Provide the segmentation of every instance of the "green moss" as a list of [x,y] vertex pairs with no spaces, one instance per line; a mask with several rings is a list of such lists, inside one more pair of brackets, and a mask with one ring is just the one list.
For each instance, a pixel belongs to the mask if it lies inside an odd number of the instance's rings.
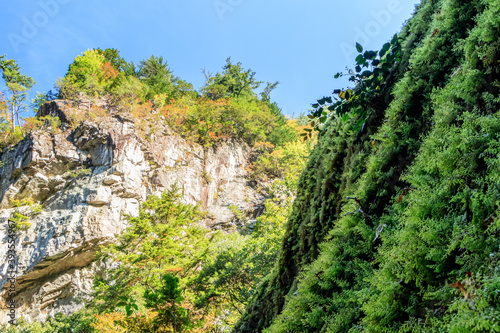
[[[401,33],[403,58],[397,70],[396,80],[385,94],[375,95],[364,132],[350,134],[356,118],[345,124],[334,118],[328,122],[302,176],[293,212],[289,220],[278,263],[257,292],[235,330],[239,332],[257,332],[267,327],[266,332],[359,332],[459,331],[462,324],[474,331],[493,327],[493,318],[498,315],[497,289],[484,289],[479,281],[488,281],[488,286],[498,286],[498,277],[490,255],[495,256],[499,249],[496,213],[500,197],[497,157],[499,133],[498,123],[499,77],[499,3],[492,1],[463,1],[443,0],[422,2]],[[471,290],[477,290],[477,300],[483,305],[464,305],[462,293],[448,286],[457,281],[469,281]]]
[[88,175],[92,173],[92,171],[90,168],[86,168],[84,167],[70,172],[69,175],[72,178],[79,178],[77,177]]

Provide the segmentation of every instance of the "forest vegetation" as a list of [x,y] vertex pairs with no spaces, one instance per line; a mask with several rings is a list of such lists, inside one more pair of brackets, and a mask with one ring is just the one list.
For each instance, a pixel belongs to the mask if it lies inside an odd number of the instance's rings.
[[[96,279],[94,300],[83,310],[69,317],[50,318],[46,324],[25,325],[41,332],[137,332],[424,332],[500,332],[500,155],[500,2],[495,0],[422,0],[402,29],[376,52],[356,44],[359,55],[353,60],[354,68],[335,76],[348,76],[353,87],[337,90],[313,103],[308,120],[287,120],[269,97],[275,83],[269,83],[260,95],[255,92],[260,83],[254,79],[255,73],[227,60],[222,73],[207,76],[206,85],[198,91],[172,74],[161,58],[152,57],[136,65],[122,61],[115,50],[91,50],[76,58],[58,84],[60,97],[78,99],[80,95],[110,95],[121,108],[144,120],[144,131],[152,130],[144,114],[158,115],[184,137],[207,147],[226,137],[237,137],[262,149],[263,153],[253,169],[272,181],[264,215],[260,216],[252,233],[215,234],[199,228],[195,222],[204,214],[197,207],[181,204],[176,188],[144,202],[139,217],[129,217],[130,228],[120,237],[121,242],[102,251],[102,260],[113,258],[123,263],[109,275],[114,282]],[[4,129],[13,139],[29,130],[16,131],[13,92],[2,109],[11,111]],[[169,236],[182,240],[191,250],[182,250]],[[27,88],[32,83],[25,81],[19,85]]]
[[500,315],[499,234],[499,160],[500,24],[500,3],[496,1],[423,0],[398,35],[377,51],[367,51],[359,44],[355,68],[347,74],[356,85],[351,89],[338,90],[334,96],[319,100],[312,115],[320,125],[318,142],[299,181],[297,197],[287,225],[278,263],[262,282],[236,327],[237,332],[431,332],[498,332]]
[[[36,332],[141,332],[224,331],[235,324],[261,278],[267,274],[276,260],[284,224],[290,212],[300,173],[304,166],[316,139],[304,140],[299,136],[305,128],[310,128],[305,116],[293,120],[284,116],[276,103],[271,101],[270,93],[279,83],[268,83],[259,91],[263,82],[257,81],[253,72],[228,58],[221,72],[212,75],[205,71],[206,84],[197,91],[189,84],[174,75],[162,57],[152,56],[136,65],[121,58],[115,49],[92,49],[76,57],[69,67],[65,76],[56,82],[56,92],[38,93],[31,103],[27,102],[27,93],[34,83],[33,79],[22,74],[18,63],[3,56],[0,63],[8,90],[2,101],[0,149],[11,149],[21,140],[35,131],[60,132],[61,120],[52,116],[20,118],[20,114],[32,108],[35,113],[42,104],[58,99],[69,101],[69,127],[76,128],[86,121],[96,121],[114,112],[133,119],[143,139],[147,140],[162,124],[192,144],[199,144],[206,150],[222,141],[233,140],[245,142],[257,153],[248,169],[251,179],[268,187],[264,213],[258,217],[251,233],[246,229],[230,233],[207,229],[200,221],[207,216],[201,207],[183,203],[180,189],[174,186],[158,197],[152,196],[143,202],[138,217],[127,216],[129,227],[116,242],[100,252],[98,259],[108,263],[119,262],[119,266],[108,270],[105,277],[95,277],[93,300],[87,304],[85,309],[70,316],[59,315],[42,323],[25,323],[21,317],[17,327],[2,327],[9,332],[25,331]],[[245,223],[245,218],[236,206],[231,206],[235,218]],[[22,226],[22,215],[18,224]]]

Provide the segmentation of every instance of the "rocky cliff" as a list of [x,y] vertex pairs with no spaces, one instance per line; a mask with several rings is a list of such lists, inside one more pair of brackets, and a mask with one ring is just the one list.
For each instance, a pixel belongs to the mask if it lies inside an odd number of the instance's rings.
[[[265,195],[251,186],[247,167],[252,149],[244,143],[229,140],[207,148],[187,142],[163,126],[145,138],[138,130],[134,119],[112,110],[99,120],[85,120],[78,126],[69,125],[69,113],[76,108],[69,101],[57,100],[43,105],[37,116],[57,116],[62,121],[58,128],[45,128],[34,131],[17,145],[4,151],[0,156],[0,251],[3,258],[7,252],[8,221],[14,221],[19,229],[16,242],[17,277],[16,286],[17,315],[40,320],[59,312],[72,313],[83,306],[83,300],[89,299],[94,275],[103,273],[106,269],[105,264],[98,264],[93,260],[100,246],[112,242],[127,226],[124,214],[137,214],[141,201],[153,194],[159,194],[175,184],[182,188],[184,201],[188,203],[199,204],[208,212],[207,227],[230,229],[238,228],[228,207],[233,204],[249,216],[250,220],[258,214]],[[0,264],[0,306],[4,306],[8,296],[7,262],[3,260]],[[6,313],[1,312],[0,322],[7,322]]]

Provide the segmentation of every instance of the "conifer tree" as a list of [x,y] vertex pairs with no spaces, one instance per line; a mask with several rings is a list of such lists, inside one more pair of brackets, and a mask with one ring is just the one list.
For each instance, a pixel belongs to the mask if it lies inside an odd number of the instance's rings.
[[16,60],[9,59],[5,58],[5,54],[0,57],[0,68],[2,71],[2,78],[4,79],[7,89],[10,94],[8,100],[10,111],[10,124],[12,132],[14,132],[16,127],[16,120],[18,126],[21,126],[19,114],[22,112],[25,106],[25,102],[28,96],[27,92],[31,89],[35,82],[32,78],[21,74],[21,70]]

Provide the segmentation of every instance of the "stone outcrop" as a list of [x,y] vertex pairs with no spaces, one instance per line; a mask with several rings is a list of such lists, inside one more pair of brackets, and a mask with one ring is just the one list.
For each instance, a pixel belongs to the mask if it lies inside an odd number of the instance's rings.
[[[113,110],[103,119],[85,121],[77,127],[70,126],[68,113],[72,106],[68,101],[56,100],[41,107],[39,116],[58,116],[62,123],[58,130],[36,130],[17,145],[0,154],[0,255],[6,257],[8,221],[16,217],[23,216],[16,243],[17,268],[16,299],[18,306],[18,316],[41,320],[60,312],[69,314],[81,308],[91,292],[93,277],[104,272],[106,265],[95,263],[95,255],[101,245],[111,243],[127,226],[124,214],[138,214],[140,203],[152,194],[159,194],[175,184],[181,188],[185,203],[200,204],[208,213],[207,227],[216,228],[235,229],[234,215],[228,207],[233,204],[250,217],[255,217],[261,209],[265,196],[250,185],[247,169],[251,148],[243,142],[225,141],[207,149],[195,144],[191,144],[171,133],[167,127],[161,127],[146,138],[141,137],[133,119]],[[7,301],[7,264],[4,259],[0,264],[0,307]],[[2,311],[0,322],[8,321]]]

